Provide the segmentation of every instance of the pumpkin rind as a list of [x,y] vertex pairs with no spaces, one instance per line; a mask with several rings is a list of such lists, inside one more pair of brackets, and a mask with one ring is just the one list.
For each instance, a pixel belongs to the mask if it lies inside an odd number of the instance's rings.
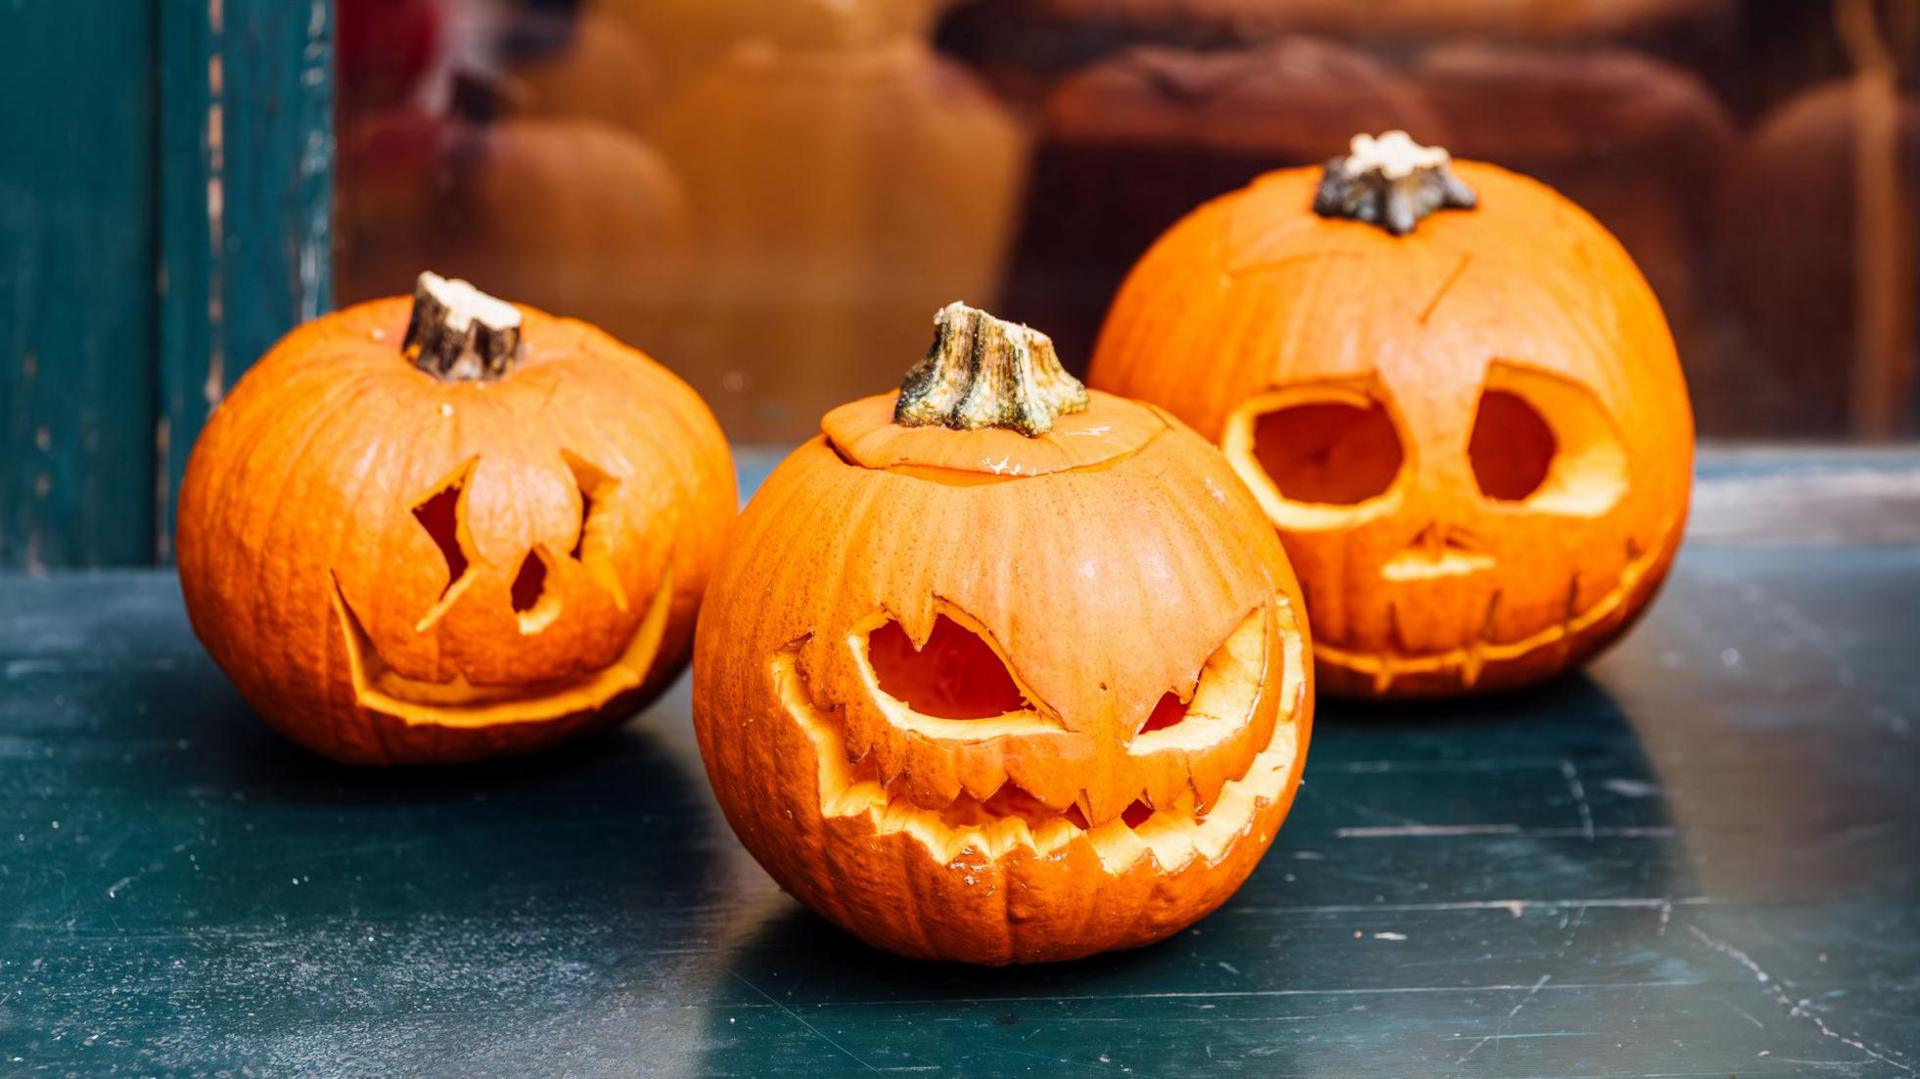
[[[1671,336],[1651,291],[1619,244],[1586,214],[1542,185],[1490,165],[1456,160],[1455,173],[1480,196],[1478,209],[1438,212],[1398,238],[1366,223],[1322,218],[1311,212],[1320,169],[1278,171],[1193,211],[1143,255],[1116,298],[1090,367],[1089,385],[1158,403],[1224,447],[1277,525],[1307,591],[1322,687],[1357,696],[1444,694],[1522,686],[1581,663],[1622,632],[1651,597],[1680,543],[1690,486],[1692,418]],[[1252,454],[1250,424],[1297,399],[1379,405],[1390,418],[1405,458],[1385,492],[1352,506],[1287,500]],[[1478,404],[1489,389],[1521,396],[1547,416],[1565,446],[1593,444],[1591,457],[1572,463],[1607,475],[1567,474],[1554,502],[1503,502],[1483,495],[1468,457]]]
[[[324,755],[358,764],[461,760],[538,748],[583,729],[615,723],[663,688],[685,661],[698,603],[735,503],[734,482],[724,436],[697,396],[662,367],[589,325],[522,307],[523,359],[499,377],[444,380],[417,368],[399,350],[410,320],[406,297],[360,304],[298,327],[248,372],[214,415],[195,447],[182,488],[178,548],[183,592],[196,633],[257,712],[285,735]],[[457,491],[457,538],[436,536],[414,511],[447,489]],[[518,610],[530,561],[538,559],[537,604]],[[444,542],[456,542],[465,572],[456,576]]]
[[[1296,790],[1311,722],[1312,679],[1298,589],[1275,536],[1218,454],[1175,420],[1098,392],[1044,435],[893,425],[894,393],[847,404],[770,475],[744,513],[711,588],[695,642],[694,721],[714,791],[740,839],[785,889],[868,942],[906,955],[999,963],[1063,959],[1160,940],[1214,909],[1240,885],[1271,841]],[[990,646],[1028,707],[996,717],[945,719],[923,714],[877,686],[871,643],[875,629],[892,622],[921,650],[946,619]],[[1165,694],[1190,700],[1187,720],[1161,730],[1140,730]],[[1029,817],[991,808],[1012,797]]]

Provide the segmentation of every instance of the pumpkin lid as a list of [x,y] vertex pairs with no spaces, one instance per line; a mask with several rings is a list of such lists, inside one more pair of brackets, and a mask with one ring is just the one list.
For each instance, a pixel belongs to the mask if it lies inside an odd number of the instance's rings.
[[1008,322],[962,303],[953,303],[936,313],[934,341],[926,356],[907,373],[898,392],[872,396],[834,409],[822,421],[823,434],[842,458],[861,467],[898,470],[928,469],[1004,478],[1038,475],[1100,465],[1139,450],[1168,426],[1166,420],[1153,408],[1103,393],[1091,392],[1061,367],[1049,337],[1026,326]]

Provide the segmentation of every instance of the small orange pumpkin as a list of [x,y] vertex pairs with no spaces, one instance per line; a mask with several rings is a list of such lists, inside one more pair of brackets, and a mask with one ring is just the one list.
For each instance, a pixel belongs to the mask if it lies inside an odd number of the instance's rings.
[[538,747],[580,730],[617,721],[668,683],[685,659],[697,607],[736,499],[728,447],[700,398],[664,368],[587,324],[507,304],[428,273],[414,295],[361,304],[297,327],[243,377],[196,442],[181,493],[177,548],[183,595],[197,635],[261,716],[292,739],[331,758],[358,763],[460,760]]
[[882,394],[839,407],[760,487],[716,576],[696,639],[693,709],[699,742],[717,798],[746,847],[786,890],[868,942],[906,955],[995,963],[1064,959],[1161,940],[1218,907],[1250,873],[1289,809],[1305,755],[1312,704],[1307,634],[1295,581],[1274,534],[1217,452],[1159,409],[1085,389],[1061,369],[1046,337],[955,303],[939,314],[934,348],[896,394]]
[[1692,418],[1672,339],[1653,294],[1621,246],[1586,213],[1541,184],[1490,165],[1459,161],[1398,134],[1355,138],[1352,153],[1318,168],[1279,171],[1197,209],[1154,244],[1123,285],[1099,339],[1090,383],[1161,404],[1218,442],[1273,521],[1301,575],[1315,627],[1318,675],[1328,691],[1360,696],[1442,694],[1530,684],[1585,660],[1619,634],[1652,596],[1680,542],[1691,483]]

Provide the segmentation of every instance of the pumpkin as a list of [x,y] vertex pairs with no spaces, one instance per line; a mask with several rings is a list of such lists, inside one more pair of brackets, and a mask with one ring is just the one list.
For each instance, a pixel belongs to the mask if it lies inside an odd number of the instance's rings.
[[924,313],[953,295],[986,293],[997,283],[1024,167],[1024,141],[1012,118],[963,71],[911,37],[897,36],[879,44],[809,50],[760,43],[742,47],[680,95],[663,120],[659,144],[687,184],[703,262],[677,342],[687,368],[735,436],[800,441],[826,409],[893,378],[892,357],[917,353],[924,344]]
[[1869,438],[1897,437],[1911,431],[1914,333],[1915,225],[1920,219],[1920,97],[1860,76],[1816,86],[1793,98],[1759,124],[1727,173],[1718,208],[1719,254],[1728,276],[1730,298],[1745,330],[1740,367],[1724,372],[1729,399],[1749,403],[1750,415],[1721,417],[1717,428],[1756,434],[1853,434]]
[[681,184],[656,151],[625,130],[590,119],[514,118],[491,123],[409,109],[373,115],[343,135],[337,195],[337,292],[345,303],[387,296],[410,289],[419,265],[434,265],[544,309],[570,311],[628,341],[667,341],[677,325],[678,298],[693,254],[692,222]]
[[463,283],[425,274],[414,295],[361,304],[298,326],[242,378],[195,443],[180,496],[178,548],[181,587],[195,632],[256,711],[289,738],[327,756],[354,763],[450,761],[528,750],[619,720],[662,688],[685,661],[697,606],[734,507],[734,482],[724,437],[698,397],[661,366],[590,325],[493,300]]
[[993,964],[1064,959],[1161,940],[1226,901],[1273,839],[1297,788],[1311,721],[1311,673],[1298,590],[1280,544],[1217,452],[1159,409],[1086,389],[1060,368],[1047,337],[955,303],[939,312],[934,346],[901,390],[845,404],[771,474],[746,510],[714,580],[695,643],[695,730],[717,798],[745,846],[786,890],[867,942],[906,955]]
[[1680,541],[1690,488],[1692,422],[1684,380],[1659,305],[1623,248],[1587,214],[1543,185],[1491,165],[1460,161],[1396,132],[1377,140],[1362,136],[1325,167],[1278,171],[1197,209],[1152,246],[1118,293],[1092,360],[1089,384],[1159,403],[1220,444],[1283,538],[1300,573],[1315,629],[1319,679],[1330,692],[1362,696],[1445,694],[1522,686],[1582,662],[1620,633],[1652,596]]
[[1424,138],[1440,138],[1440,122],[1419,91],[1370,56],[1340,44],[1306,38],[1292,38],[1242,49],[1204,50],[1147,46],[1126,50],[1063,81],[1048,98],[1005,300],[1011,315],[1047,327],[1063,353],[1084,364],[1110,300],[1128,268],[1151,241],[1198,203],[1240,187],[1246,177],[1276,168],[1322,162],[1343,148],[1354,129],[1405,128]]

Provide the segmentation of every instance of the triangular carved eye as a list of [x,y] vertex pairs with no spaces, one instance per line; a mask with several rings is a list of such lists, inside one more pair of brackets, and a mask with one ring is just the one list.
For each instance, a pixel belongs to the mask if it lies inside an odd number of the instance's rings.
[[562,450],[561,457],[575,480],[581,503],[581,517],[576,539],[567,556],[587,569],[591,579],[610,595],[620,610],[627,610],[626,595],[612,557],[613,537],[617,530],[613,495],[621,482],[600,468],[570,452]]
[[413,516],[439,549],[446,563],[448,575],[440,597],[445,598],[464,577],[471,563],[461,544],[465,488],[474,463],[469,461],[411,508]]
[[923,716],[952,719],[979,719],[996,717],[1030,708],[1003,662],[987,642],[943,614],[936,616],[934,626],[923,648],[916,650],[906,631],[895,621],[886,622],[867,636],[868,660],[881,690]]

